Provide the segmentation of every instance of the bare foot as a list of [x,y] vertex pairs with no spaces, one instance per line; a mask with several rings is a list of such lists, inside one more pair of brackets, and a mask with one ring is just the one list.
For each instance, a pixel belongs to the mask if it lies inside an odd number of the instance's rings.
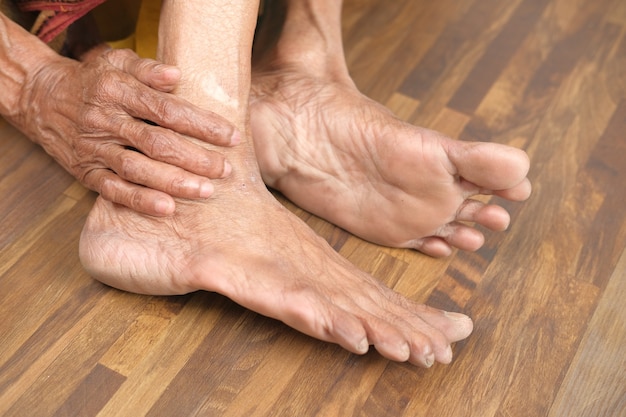
[[142,215],[99,198],[89,215],[80,240],[80,256],[84,266],[94,277],[116,288],[144,294],[180,294],[201,290],[217,292],[254,311],[280,320],[302,332],[322,340],[337,343],[353,353],[365,353],[371,343],[382,354],[391,359],[429,366],[435,361],[447,363],[451,360],[450,344],[468,336],[472,329],[471,321],[465,316],[446,313],[411,302],[357,269],[335,252],[305,224],[279,204],[263,186],[251,149],[246,149],[247,157],[237,160],[232,155],[228,158],[236,168],[230,178],[216,185],[215,198],[205,202],[177,202],[178,214],[169,218],[158,218]]
[[160,22],[159,37],[167,43],[158,45],[164,62],[179,65],[184,75],[176,94],[199,106],[214,111],[233,123],[242,134],[242,144],[232,148],[220,148],[232,166],[231,176],[215,182],[214,198],[204,201],[178,201],[175,216],[164,218],[149,217],[98,199],[87,220],[80,240],[80,256],[84,266],[94,277],[116,288],[147,294],[180,294],[201,290],[217,292],[252,310],[284,322],[302,332],[325,341],[337,343],[353,353],[365,353],[371,344],[387,358],[428,366],[437,361],[448,364],[452,356],[450,344],[469,336],[473,323],[466,316],[447,313],[414,303],[389,289],[345,260],[305,224],[276,201],[263,185],[251,139],[247,106],[250,87],[249,53],[257,14],[255,2],[247,0],[187,0],[183,2],[164,2]]
[[305,65],[277,65],[274,59],[271,68],[253,72],[253,83],[251,99],[251,126],[261,172],[265,183],[280,191],[301,207],[367,240],[387,246],[413,248],[433,256],[448,256],[454,247],[472,251],[482,246],[484,238],[480,231],[461,222],[474,222],[492,230],[505,230],[511,220],[505,209],[496,205],[486,205],[470,198],[478,194],[494,194],[509,200],[520,201],[529,197],[531,188],[526,176],[529,166],[528,158],[524,151],[498,144],[455,141],[433,131],[413,126],[398,119],[390,111],[361,94],[348,76],[338,71],[332,76],[311,75]]

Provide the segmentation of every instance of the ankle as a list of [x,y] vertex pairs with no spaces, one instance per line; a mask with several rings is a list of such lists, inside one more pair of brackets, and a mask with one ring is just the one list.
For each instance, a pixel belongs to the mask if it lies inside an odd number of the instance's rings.
[[341,33],[340,10],[340,5],[316,1],[287,2],[286,8],[281,10],[272,10],[267,17],[267,22],[261,27],[262,39],[260,47],[260,57],[255,64],[258,70],[277,70],[292,69],[322,78],[345,78],[348,74],[347,66],[345,62]]

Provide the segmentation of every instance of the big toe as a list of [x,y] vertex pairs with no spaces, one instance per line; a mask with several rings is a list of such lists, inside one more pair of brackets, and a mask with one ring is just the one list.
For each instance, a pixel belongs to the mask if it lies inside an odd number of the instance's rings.
[[501,144],[480,142],[468,142],[452,141],[448,150],[448,156],[457,169],[459,175],[465,179],[484,189],[496,191],[514,189],[524,183],[529,170],[530,162],[527,154],[522,150]]

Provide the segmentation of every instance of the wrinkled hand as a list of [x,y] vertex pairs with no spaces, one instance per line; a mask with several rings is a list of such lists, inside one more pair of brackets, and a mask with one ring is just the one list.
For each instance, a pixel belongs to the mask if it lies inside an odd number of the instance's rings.
[[109,50],[83,62],[62,58],[45,65],[24,87],[20,128],[40,145],[85,186],[101,194],[103,198],[147,214],[159,216],[172,214],[176,208],[172,196],[192,199],[207,198],[214,190],[209,178],[223,178],[230,173],[231,167],[220,153],[208,150],[181,135],[187,135],[215,145],[232,146],[239,142],[240,135],[229,122],[214,113],[200,109],[170,93],[175,87],[181,75],[177,68],[139,57],[130,50]]

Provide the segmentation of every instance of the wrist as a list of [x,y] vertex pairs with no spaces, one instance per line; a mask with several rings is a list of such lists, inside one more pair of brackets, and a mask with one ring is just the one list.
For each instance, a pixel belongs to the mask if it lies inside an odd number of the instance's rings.
[[61,58],[52,50],[34,36],[30,34],[4,16],[0,14],[0,92],[0,114],[12,121],[20,116],[25,110],[22,104],[25,102],[24,95],[28,93],[28,84],[41,70],[51,63]]

